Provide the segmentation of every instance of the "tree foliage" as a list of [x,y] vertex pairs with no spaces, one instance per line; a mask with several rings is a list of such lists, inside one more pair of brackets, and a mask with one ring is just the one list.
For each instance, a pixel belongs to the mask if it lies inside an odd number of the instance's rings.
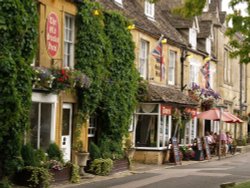
[[22,165],[20,154],[23,137],[25,128],[28,127],[28,120],[31,95],[31,69],[30,65],[34,55],[36,47],[37,27],[38,20],[36,3],[32,0],[10,0],[6,1],[0,1],[0,67],[0,148],[0,179],[4,176],[8,176],[14,173],[14,171]]
[[103,156],[109,157],[114,154],[121,153],[123,136],[127,134],[131,116],[134,110],[136,102],[136,96],[138,85],[138,80],[139,76],[134,66],[134,44],[132,41],[132,36],[127,28],[129,23],[124,17],[117,13],[104,11],[98,3],[85,0],[79,4],[79,11],[77,17],[78,33],[77,31],[76,59],[77,63],[75,67],[85,73],[91,80],[91,85],[89,89],[81,90],[78,91],[78,97],[80,101],[79,108],[82,113],[91,115],[93,112],[97,112],[99,117],[102,121],[98,144],[102,152]]
[[[230,53],[231,57],[239,57],[241,63],[246,63],[246,64],[250,62],[250,55],[249,57],[250,49],[250,2],[246,0],[231,0],[230,2],[230,6],[234,11],[234,13],[228,15],[227,18],[227,22],[228,22],[232,21],[232,25],[227,28],[226,34],[230,39],[229,43],[232,48],[233,46],[233,51]],[[247,4],[247,8],[246,10],[248,15],[244,16],[242,15],[240,11],[235,8],[239,3],[245,3]]]
[[206,3],[206,0],[185,0],[185,1],[183,5],[183,6],[178,7],[173,10],[173,12],[185,18],[191,18],[195,16],[201,15],[204,7]]

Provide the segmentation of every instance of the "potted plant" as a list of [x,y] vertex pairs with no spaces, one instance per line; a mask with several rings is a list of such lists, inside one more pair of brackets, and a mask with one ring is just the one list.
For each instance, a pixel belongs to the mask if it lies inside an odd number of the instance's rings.
[[73,148],[75,152],[76,159],[76,163],[79,165],[80,169],[80,175],[84,176],[83,175],[85,174],[84,169],[84,168],[87,164],[87,160],[89,159],[89,152],[88,152],[84,149],[84,145],[82,139],[81,141],[82,135],[82,129],[83,123],[87,117],[79,110],[77,116],[77,121],[74,133],[74,141]]
[[132,143],[131,139],[127,138],[129,139],[126,139],[125,145],[125,149],[124,149],[126,157],[129,159],[132,159],[134,155],[135,151],[135,149],[133,147],[133,141]]
[[87,160],[89,159],[89,152],[86,152],[83,148],[83,143],[82,141],[78,141],[76,145],[77,145],[76,148],[76,153],[75,151],[77,164],[80,166],[80,175],[82,175],[82,177],[85,173],[84,168],[87,164]]

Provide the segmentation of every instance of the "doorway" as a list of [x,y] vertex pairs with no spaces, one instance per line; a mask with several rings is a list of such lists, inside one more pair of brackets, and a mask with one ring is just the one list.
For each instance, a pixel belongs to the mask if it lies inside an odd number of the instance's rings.
[[63,106],[62,120],[61,145],[61,149],[63,153],[63,157],[64,161],[70,161],[71,159],[71,146],[72,128],[72,108],[73,110],[72,104],[66,103],[64,103]]

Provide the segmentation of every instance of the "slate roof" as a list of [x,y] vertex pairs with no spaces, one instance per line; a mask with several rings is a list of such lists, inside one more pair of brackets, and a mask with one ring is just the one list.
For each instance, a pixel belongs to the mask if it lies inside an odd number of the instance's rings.
[[128,18],[134,21],[136,27],[158,38],[163,34],[167,39],[176,43],[180,45],[187,45],[187,42],[183,37],[170,23],[170,22],[163,17],[161,12],[157,10],[159,6],[156,6],[155,11],[155,21],[149,20],[144,13],[144,7],[142,7],[140,3],[136,0],[124,0],[123,3],[123,8],[119,7],[118,5],[114,3],[114,0],[96,0],[99,2],[107,9],[110,10],[117,10],[122,13]]
[[145,102],[153,101],[158,102],[165,102],[170,104],[174,104],[182,106],[198,106],[198,105],[197,101],[194,100],[179,90],[176,89],[176,88],[169,86],[160,86],[152,84],[149,84],[148,87],[148,92],[146,97],[148,101],[142,101]]

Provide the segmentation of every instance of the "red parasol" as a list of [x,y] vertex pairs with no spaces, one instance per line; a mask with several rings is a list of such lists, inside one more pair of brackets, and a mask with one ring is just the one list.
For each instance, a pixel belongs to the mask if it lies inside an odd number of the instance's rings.
[[218,108],[215,108],[211,109],[207,111],[201,113],[197,115],[198,118],[205,119],[209,120],[220,121],[220,120],[227,123],[243,123],[243,120],[242,120],[229,112],[222,112],[221,116],[220,114],[220,110]]

